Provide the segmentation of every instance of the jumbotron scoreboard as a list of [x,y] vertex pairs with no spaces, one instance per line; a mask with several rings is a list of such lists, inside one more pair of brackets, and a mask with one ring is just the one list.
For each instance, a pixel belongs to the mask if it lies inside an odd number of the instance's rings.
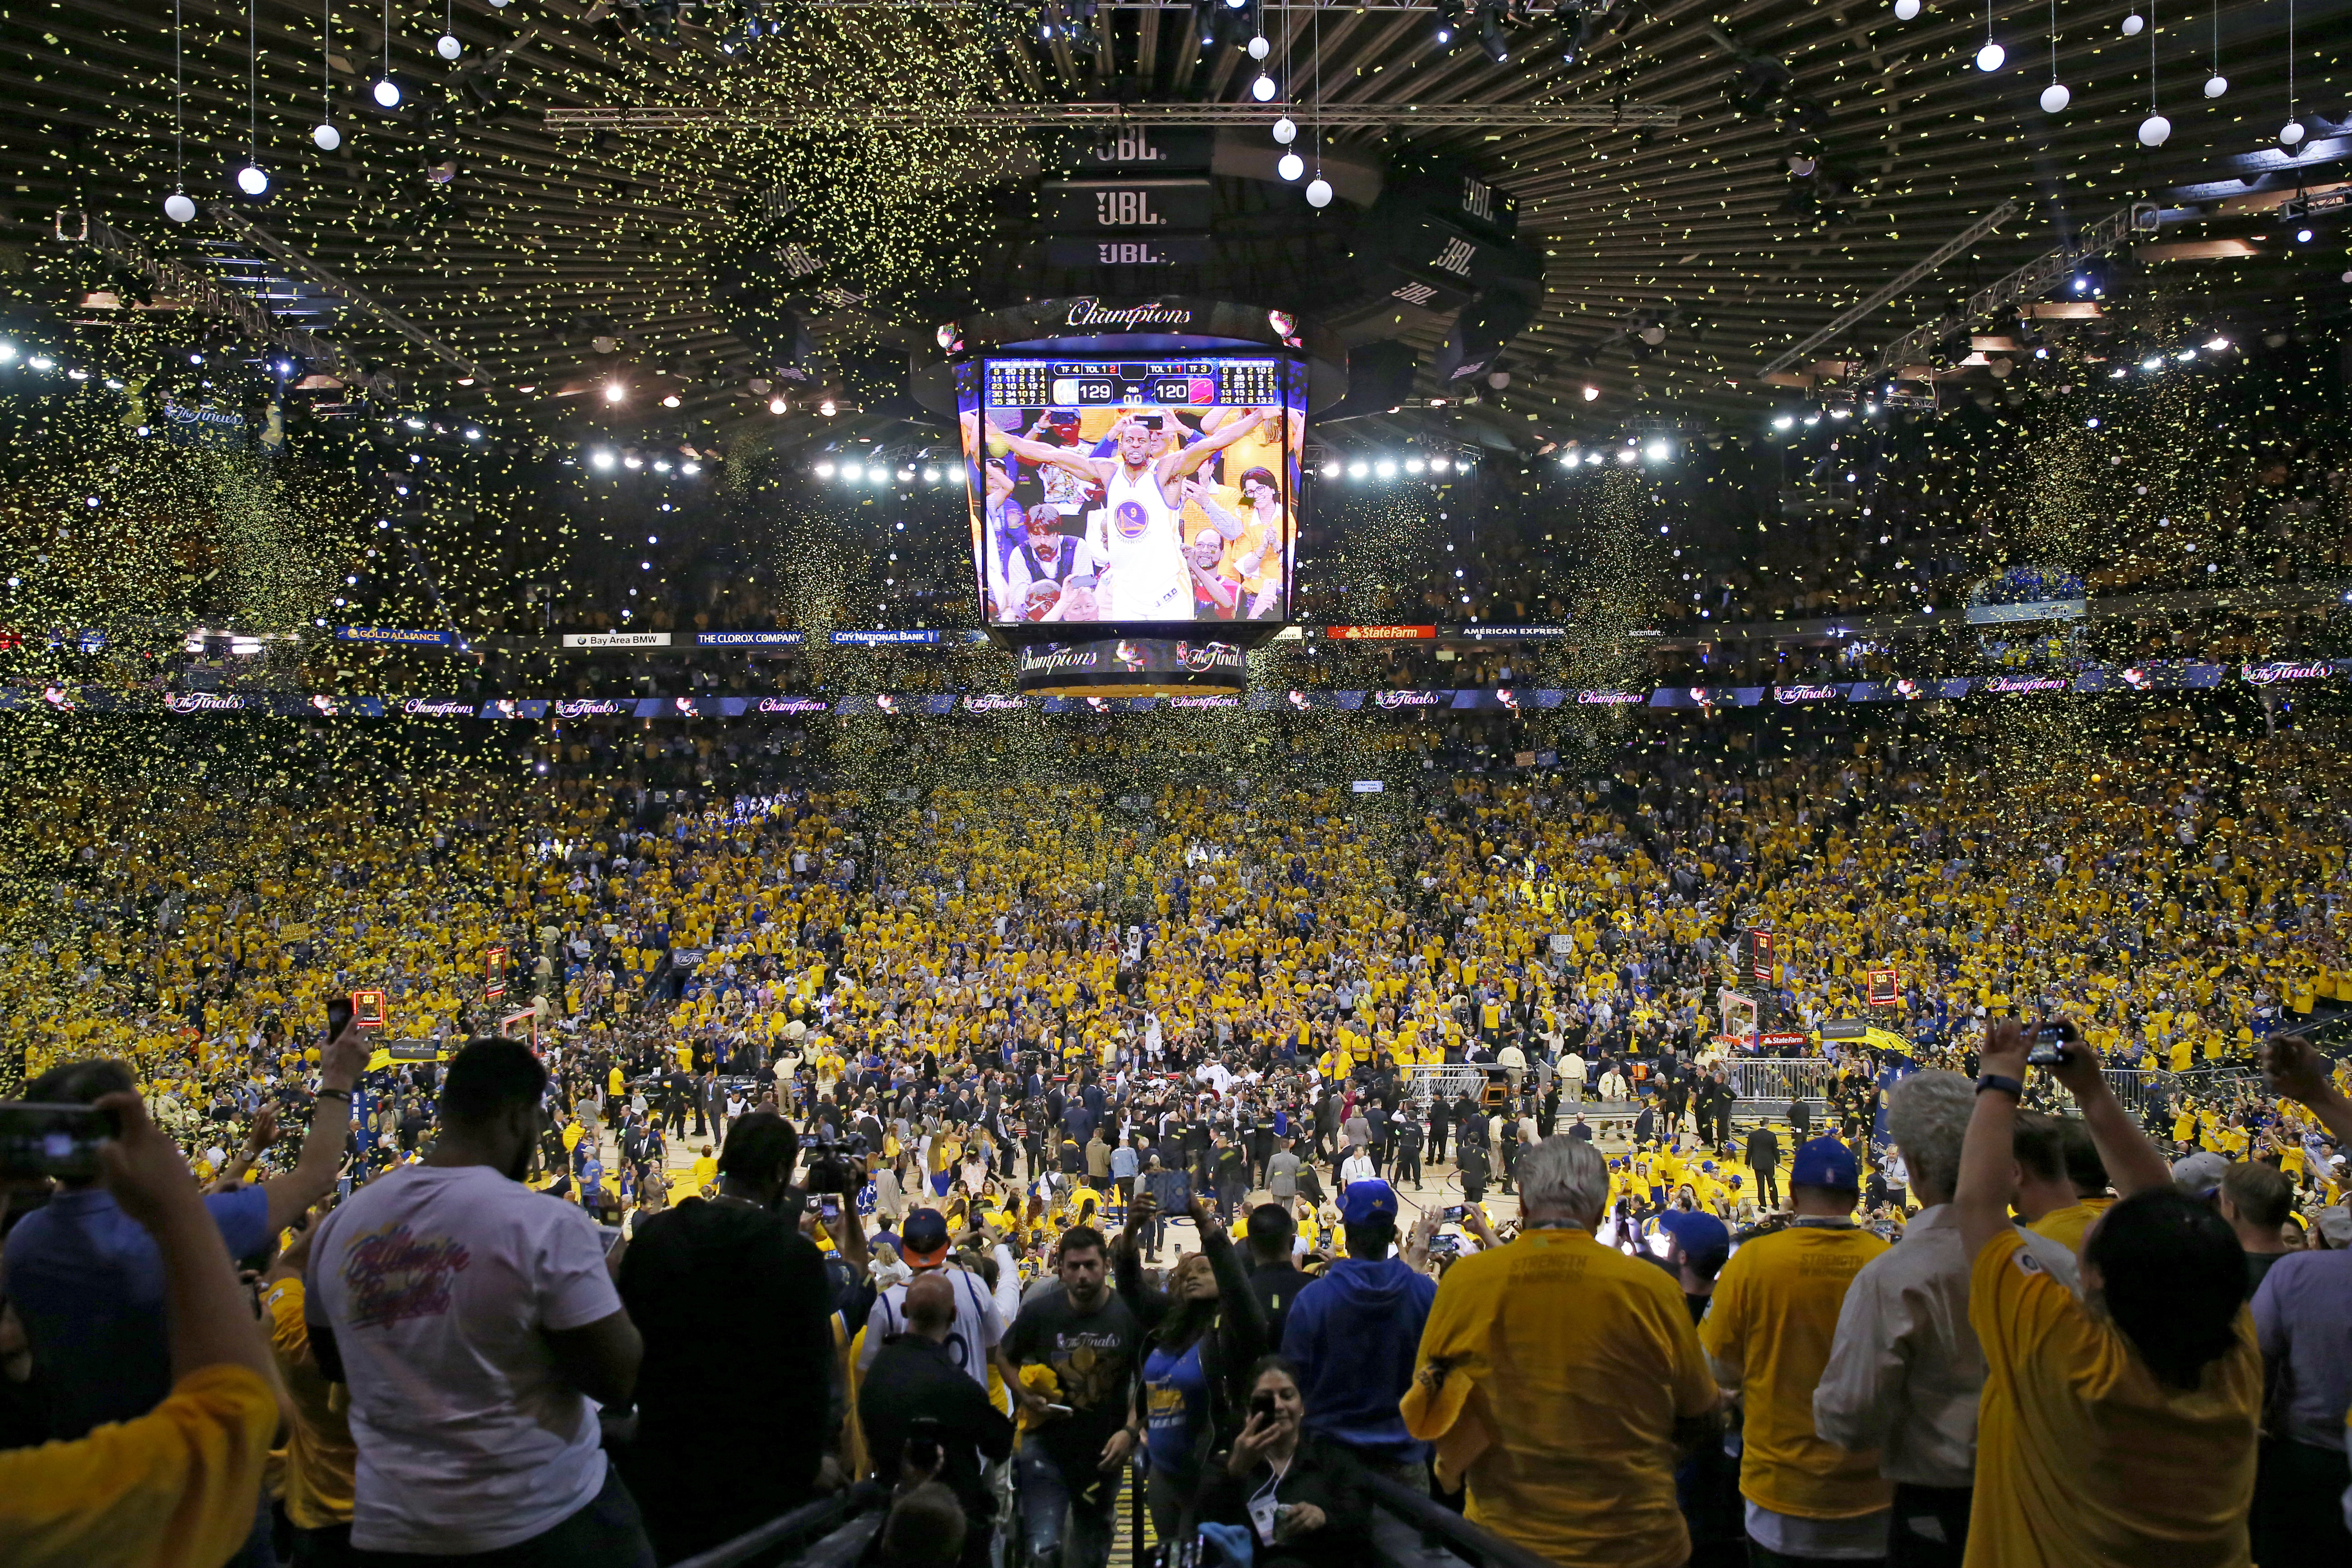
[[1284,401],[1282,360],[1217,356],[1195,359],[1132,361],[987,360],[983,404],[992,409],[1079,408],[1204,408],[1213,406],[1280,406]]

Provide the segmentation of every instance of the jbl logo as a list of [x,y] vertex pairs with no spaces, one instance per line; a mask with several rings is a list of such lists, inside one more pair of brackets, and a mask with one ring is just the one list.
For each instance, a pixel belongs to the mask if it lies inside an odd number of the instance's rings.
[[1095,193],[1096,220],[1098,226],[1127,228],[1162,226],[1165,220],[1150,209],[1148,190],[1100,190]]
[[1098,264],[1107,266],[1124,265],[1164,265],[1164,257],[1148,242],[1097,242]]
[[1392,297],[1410,304],[1417,306],[1423,305],[1434,297],[1436,290],[1431,286],[1418,282],[1412,282],[1392,291]]
[[1115,137],[1106,138],[1096,144],[1094,154],[1098,162],[1124,164],[1164,160],[1163,151],[1152,146],[1146,130],[1136,128],[1120,132]]
[[1465,177],[1461,205],[1463,210],[1469,216],[1483,220],[1491,221],[1493,216],[1491,188],[1477,179]]
[[1435,268],[1446,270],[1463,277],[1468,276],[1474,253],[1474,246],[1465,239],[1447,239],[1444,249],[1432,264]]
[[790,277],[796,279],[822,269],[824,263],[797,242],[784,244],[778,251],[778,260]]

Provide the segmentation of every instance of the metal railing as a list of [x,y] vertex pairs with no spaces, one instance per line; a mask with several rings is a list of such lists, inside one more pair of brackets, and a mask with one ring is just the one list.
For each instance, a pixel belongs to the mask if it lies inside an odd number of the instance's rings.
[[737,1568],[758,1558],[778,1562],[788,1549],[802,1548],[794,1561],[803,1568],[840,1568],[860,1557],[884,1521],[890,1495],[888,1489],[876,1482],[863,1482],[792,1510],[720,1545],[675,1563],[672,1568]]
[[1837,1066],[1824,1058],[1735,1058],[1726,1061],[1727,1079],[1738,1101],[1787,1102],[1801,1099],[1825,1103]]

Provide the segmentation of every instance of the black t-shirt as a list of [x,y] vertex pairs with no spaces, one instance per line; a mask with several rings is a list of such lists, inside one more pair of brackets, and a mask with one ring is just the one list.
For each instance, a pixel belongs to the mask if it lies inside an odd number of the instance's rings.
[[1096,1474],[1104,1445],[1126,1422],[1140,1335],[1135,1318],[1127,1304],[1108,1289],[1102,1304],[1092,1313],[1081,1313],[1059,1289],[1023,1306],[1004,1340],[1005,1354],[1017,1366],[1042,1363],[1054,1367],[1062,1390],[1053,1402],[1071,1406],[1073,1415],[1051,1420],[1034,1433],[1071,1484],[1080,1485]]
[[814,1479],[825,1446],[833,1335],[828,1321],[833,1298],[820,1252],[782,1215],[740,1203],[688,1198],[673,1209],[642,1218],[620,1266],[618,1290],[646,1344],[636,1388],[640,1444],[656,1452],[666,1447],[767,1476],[780,1473],[802,1484]]

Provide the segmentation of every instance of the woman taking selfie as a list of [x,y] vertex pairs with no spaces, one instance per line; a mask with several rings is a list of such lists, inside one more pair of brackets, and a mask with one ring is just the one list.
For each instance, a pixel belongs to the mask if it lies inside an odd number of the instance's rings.
[[1196,1508],[1201,1523],[1248,1528],[1255,1541],[1255,1568],[1347,1568],[1370,1560],[1370,1539],[1364,1528],[1366,1505],[1348,1479],[1344,1464],[1318,1437],[1301,1432],[1304,1406],[1296,1366],[1283,1357],[1269,1355],[1252,1367],[1247,1423],[1232,1444],[1207,1469]]

